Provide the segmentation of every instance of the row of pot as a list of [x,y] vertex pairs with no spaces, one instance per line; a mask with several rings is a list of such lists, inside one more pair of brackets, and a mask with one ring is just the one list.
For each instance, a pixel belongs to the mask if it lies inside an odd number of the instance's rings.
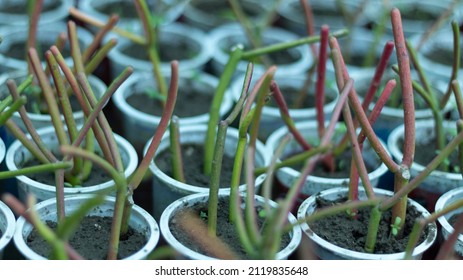
[[[195,189],[190,187],[185,184],[184,185],[176,183],[170,178],[157,168],[153,162],[151,168],[154,174],[159,174],[155,177],[160,179],[153,181],[153,187],[164,192],[167,188],[171,193],[165,197],[161,196],[161,191],[153,191],[153,205],[159,209],[153,209],[154,216],[162,221],[162,213],[164,212],[164,208],[172,208],[173,206],[166,207],[171,203],[177,199],[177,198],[185,196],[185,195],[197,192],[202,192],[203,195],[196,195],[203,198],[200,199],[204,199],[205,194],[204,194],[205,188],[197,188]],[[347,179],[339,179],[338,181],[334,180],[335,183],[324,187],[321,189],[317,189],[314,185],[313,178],[317,182],[317,178],[313,176],[309,176],[307,184],[312,187],[304,188],[310,191],[305,196],[315,195],[319,195],[318,192],[321,191],[320,195],[326,193],[331,194],[333,187],[347,184]],[[257,157],[257,162],[258,166],[265,166],[268,162],[268,156],[270,153],[266,151],[264,147],[260,146],[259,151],[260,156]],[[188,133],[181,133],[186,138],[181,138],[181,140],[186,142],[190,141],[197,142],[201,142],[202,140],[200,136],[198,136],[198,132],[192,132],[190,136]],[[380,175],[385,172],[384,167],[383,166],[377,170],[370,173],[370,177],[373,181],[377,180]],[[17,161],[28,155],[24,151],[18,156],[14,157],[12,153],[9,152],[10,155],[7,155],[7,160],[13,158]],[[302,133],[313,132],[313,126],[305,125],[305,127],[302,125],[298,127]],[[49,190],[48,196],[53,198],[53,191],[54,191],[52,186],[48,186]],[[85,192],[87,188],[78,188],[74,190],[74,193]],[[282,168],[278,173],[277,177],[283,178],[281,174],[285,174],[285,168]],[[182,132],[194,131],[192,127],[185,127]],[[257,186],[261,184],[264,178],[262,177],[256,179]],[[279,138],[275,137],[270,137],[269,144],[273,143]],[[233,144],[235,143],[230,143],[230,147],[228,153],[233,153]],[[176,202],[178,204],[183,204],[186,198],[182,198],[182,199]],[[181,188],[175,189],[174,185],[180,185]],[[47,199],[46,195],[38,198],[41,199]],[[299,210],[299,213],[306,213],[305,210]],[[232,129],[230,135],[235,134],[236,139],[236,131],[234,134]],[[25,190],[30,191],[31,189],[26,186]],[[304,202],[303,204],[306,208],[308,202]],[[282,128],[279,132],[279,137],[281,137],[282,133],[281,134]],[[51,139],[48,139],[47,143],[52,143]],[[17,145],[13,144],[12,147],[18,148]],[[454,199],[456,198],[452,195],[449,196]],[[169,144],[164,143],[164,147]],[[18,180],[22,181],[21,178],[18,177]],[[310,197],[313,201],[314,196]],[[170,184],[169,188],[165,186]],[[49,137],[53,138],[54,134]],[[44,187],[42,186],[39,188],[44,189]],[[161,151],[163,147],[161,144]],[[290,182],[288,186],[292,185]],[[168,135],[164,136],[168,138]],[[91,186],[90,188],[87,190],[91,190]],[[311,232],[310,230],[305,232]],[[416,255],[419,257],[420,254]],[[133,150],[132,154],[135,152]],[[296,177],[298,176],[296,173]],[[227,154],[227,148],[226,151]]]

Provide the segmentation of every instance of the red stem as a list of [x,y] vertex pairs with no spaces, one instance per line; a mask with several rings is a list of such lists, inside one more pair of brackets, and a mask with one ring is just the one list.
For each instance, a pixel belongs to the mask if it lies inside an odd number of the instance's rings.
[[327,57],[328,40],[329,32],[329,28],[327,25],[323,25],[320,32],[320,45],[317,69],[316,96],[315,97],[316,109],[318,134],[319,134],[320,139],[323,135],[325,130],[324,123],[324,109],[323,111],[325,100],[324,92],[325,88],[326,65]]
[[387,68],[387,64],[390,57],[394,48],[394,43],[393,41],[389,41],[385,44],[382,55],[378,64],[376,68],[375,73],[372,80],[369,88],[365,96],[362,106],[365,111],[367,111],[370,103],[372,102],[376,91],[380,85],[381,81],[381,79],[386,68]]
[[412,82],[410,71],[410,65],[408,53],[405,40],[403,33],[402,22],[400,12],[397,8],[393,8],[391,12],[391,18],[395,45],[399,69],[399,75],[401,84],[404,113],[404,124],[405,128],[403,154],[402,164],[410,168],[413,162],[415,147],[415,113]]

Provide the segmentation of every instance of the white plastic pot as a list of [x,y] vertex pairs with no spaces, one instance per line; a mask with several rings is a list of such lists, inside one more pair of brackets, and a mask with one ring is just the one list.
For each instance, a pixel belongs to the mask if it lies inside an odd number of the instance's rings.
[[[349,178],[341,178],[321,177],[310,175],[308,175],[301,191],[301,197],[306,197],[327,189],[342,186],[348,186],[349,182]],[[382,163],[374,150],[369,146],[368,141],[366,141],[363,150],[363,157],[365,161],[375,166],[379,164],[379,166],[368,174],[368,176],[373,187],[377,187],[380,177],[386,173],[387,169],[384,163]],[[293,185],[300,176],[300,171],[290,167],[282,167],[276,171],[276,179],[282,184],[285,191],[292,187]],[[303,136],[307,139],[318,139],[317,126],[317,121],[309,121],[296,123],[296,127]],[[275,151],[282,139],[289,133],[286,126],[278,129],[273,133],[272,133],[265,144],[269,151]],[[283,158],[294,153],[302,150],[300,146],[295,140],[291,140],[286,146],[281,157]],[[338,139],[344,135],[335,135],[333,139]],[[359,180],[359,186],[363,186],[361,180]],[[387,147],[384,143],[383,147]]]
[[[26,202],[26,195],[30,193],[36,197],[39,202],[50,198],[55,198],[56,188],[54,185],[49,185],[35,181],[26,176],[16,176],[20,200]],[[6,165],[9,170],[19,170],[23,164],[29,160],[33,159],[33,155],[17,140],[15,140],[8,149],[6,157]],[[115,135],[116,142],[119,148],[123,163],[125,167],[124,175],[127,177],[132,174],[138,164],[138,157],[136,151],[127,140],[118,135]],[[89,194],[107,191],[115,187],[113,179],[99,184],[85,187],[64,187],[64,195]],[[38,130],[39,135],[46,146],[50,149],[56,148],[58,141],[57,137],[55,133],[54,127],[46,127]],[[99,148],[96,142],[96,149],[100,149]]]
[[[0,5],[2,8],[0,11],[0,25],[17,26],[27,26],[29,22],[29,17],[27,13],[27,0],[1,0]],[[68,10],[72,5],[72,1],[66,0],[45,0],[43,6],[40,16],[39,20],[39,24],[51,23],[60,22],[64,22],[67,18],[69,14]],[[7,10],[8,6],[13,8],[17,11],[14,13]]]
[[[140,21],[133,2],[124,0],[107,0],[103,1],[79,0],[79,10],[96,19],[103,22],[107,22],[111,14],[107,10],[111,10],[120,17],[117,27],[131,31],[140,30]],[[153,0],[147,0],[146,2],[150,11],[155,16],[159,18],[162,17],[159,22],[160,23],[165,24],[173,22],[181,15],[188,0],[171,0],[167,1]],[[93,27],[91,29],[96,30]]]
[[[153,198],[153,217],[158,218],[169,204],[178,199],[187,195],[197,193],[209,193],[209,188],[182,183],[169,176],[160,169],[155,162],[157,155],[169,148],[170,144],[169,137],[169,132],[166,132],[163,137],[149,168],[153,174],[152,188]],[[207,124],[202,125],[180,126],[180,142],[182,145],[187,144],[198,144],[203,145],[206,138]],[[234,158],[238,141],[238,130],[229,126],[227,133],[224,150],[224,154]],[[262,143],[258,140],[256,148],[256,152],[255,163],[256,167],[260,167],[267,166],[269,162],[269,153]],[[259,189],[267,175],[263,174],[255,178],[255,185],[257,190]],[[240,192],[246,190],[246,183],[239,187]],[[145,145],[144,154],[146,153],[150,140]],[[230,189],[229,186],[221,186],[225,189]]]
[[[181,243],[176,239],[170,230],[169,223],[176,213],[197,203],[203,203],[208,201],[209,193],[198,193],[186,196],[175,201],[168,206],[163,213],[160,220],[160,225],[161,233],[166,242],[171,246],[185,258],[195,260],[213,260],[214,258],[197,252],[192,250]],[[300,227],[294,226],[292,230],[289,234],[291,235],[291,241],[285,248],[278,252],[275,258],[279,260],[287,259],[290,254],[296,250],[300,243],[302,236]],[[255,200],[258,205],[262,205],[266,202],[264,198],[256,195]],[[288,217],[289,223],[296,224],[296,218],[289,212]],[[229,196],[229,191],[221,190],[218,197]],[[276,203],[272,201],[269,201],[271,207],[277,207]]]
[[[359,252],[343,248],[335,245],[317,235],[310,227],[307,223],[302,223],[301,227],[306,236],[314,243],[314,250],[318,257],[323,260],[337,259],[358,260],[399,260],[404,258],[405,252],[386,254],[375,254]],[[347,196],[348,188],[343,187],[339,187],[323,191],[313,195],[305,200],[301,205],[297,214],[298,219],[303,219],[307,216],[315,212],[317,208],[317,198],[327,199],[333,201]],[[431,223],[427,225],[427,235],[424,241],[416,246],[412,254],[412,259],[421,259],[424,252],[430,248],[435,241],[437,236],[437,227],[435,223]],[[416,202],[408,198],[408,203],[415,207],[425,218],[431,214],[426,209]],[[377,196],[390,196],[394,193],[390,191],[379,189],[375,189],[374,191]],[[364,191],[359,191],[359,199],[364,200],[366,199],[366,195]]]
[[[127,98],[132,95],[138,93],[144,93],[146,89],[155,86],[152,73],[144,72],[146,73],[137,73],[128,78],[118,89],[115,93],[112,99],[115,105],[121,113],[121,125],[124,137],[132,143],[137,151],[141,152],[148,139],[153,136],[162,116],[156,116],[145,113],[133,107],[127,102]],[[197,75],[192,72],[181,72],[179,78],[179,90],[195,87],[201,89],[202,94],[210,95],[211,102],[219,81],[216,77],[203,73]],[[200,115],[188,117],[183,117],[179,118],[180,125],[189,125],[204,124],[208,122],[209,118],[209,110],[205,113]],[[224,116],[232,107],[233,103],[230,94],[225,93],[220,109],[220,116]]]
[[[7,52],[12,46],[19,45],[25,46],[28,38],[28,26],[5,26],[0,28],[0,32],[2,35],[2,42],[0,45],[0,69],[2,73],[14,71],[24,71],[29,68],[26,59],[26,52],[24,53],[24,57],[19,58],[15,57],[7,56]],[[40,25],[38,26],[37,35],[37,44],[46,46],[46,49],[36,49],[40,56],[52,46],[54,45],[59,35],[64,32],[66,35],[67,29],[66,23],[58,22],[56,23],[52,23]],[[93,40],[93,35],[88,31],[82,28],[77,28],[77,32],[79,44],[82,49],[86,48]],[[70,56],[65,56],[66,64],[72,67],[73,61]],[[69,41],[66,46],[69,47]]]
[[[0,76],[0,94],[3,98],[9,95],[9,93],[6,84],[7,79],[13,79],[19,85],[27,76],[24,71],[18,71],[9,74],[5,74]],[[28,112],[28,116],[36,129],[47,127],[52,125],[51,116],[48,114],[40,114]],[[87,77],[90,85],[97,99],[101,97],[106,92],[107,87],[98,77],[91,75]],[[77,111],[72,114],[77,125],[83,125],[85,118],[83,111]],[[16,112],[12,115],[12,119],[23,131],[27,131],[25,126],[18,112]],[[64,122],[64,115],[60,117]]]
[[[435,211],[438,212],[444,208],[455,202],[463,200],[463,187],[459,187],[451,190],[443,194],[437,201],[435,207]],[[441,230],[440,233],[444,240],[447,240],[450,235],[454,232],[453,226],[449,223],[449,219],[453,216],[463,212],[463,207],[458,209],[438,218],[438,221],[441,226]],[[463,234],[460,234],[455,244],[454,248],[455,252],[459,255],[459,257],[463,258]]]
[[[239,44],[246,46],[247,42],[246,36],[242,28],[237,24],[231,23],[220,26],[214,29],[209,33],[210,39],[210,43],[214,48],[212,54],[212,59],[211,64],[213,73],[219,76],[221,75],[229,58],[229,51],[235,46]],[[313,64],[313,58],[307,45],[296,47],[284,51],[291,59],[290,61],[278,63],[278,73],[283,73],[286,75],[294,75],[303,73]],[[301,38],[295,34],[280,28],[267,28],[262,34],[262,45],[266,46],[278,43],[294,41]],[[237,68],[235,73],[237,77],[243,76],[246,71],[248,61],[243,60],[238,63]],[[264,65],[255,63],[254,68],[254,75],[262,75],[265,71]],[[250,48],[245,48],[245,50]]]
[[[212,46],[207,35],[199,29],[180,23],[173,23],[168,25],[160,27],[157,39],[160,46],[167,45],[163,49],[168,50],[169,48],[178,48],[182,47],[183,54],[188,54],[187,58],[174,57],[179,63],[179,72],[203,70],[206,64],[211,59]],[[128,66],[134,67],[135,72],[151,72],[153,68],[152,64],[148,58],[144,59],[127,54],[126,50],[135,47],[140,48],[141,53],[146,51],[142,46],[135,46],[133,42],[125,38],[117,38],[118,42],[116,46],[107,54],[111,64],[111,74],[114,79]],[[163,73],[171,73],[170,61],[163,61],[161,52],[161,69]],[[177,47],[173,46],[178,45]]]
[[[222,10],[225,14],[225,9],[231,12],[229,2],[212,0],[195,0],[190,2],[186,5],[183,16],[185,23],[199,28],[207,32],[220,25],[232,22],[234,20],[225,15],[222,14]],[[262,4],[262,2],[258,0],[248,0],[239,2],[244,12],[254,24],[257,24],[263,20],[266,13],[266,6]]]
[[[138,206],[133,204],[129,224],[133,229],[138,231],[145,235],[147,241],[145,245],[137,252],[128,257],[123,260],[139,260],[146,259],[149,254],[154,250],[159,240],[160,235],[159,226],[153,217],[147,212]],[[33,225],[29,224],[22,216],[18,218],[16,230],[14,234],[14,242],[19,252],[28,260],[45,260],[46,258],[36,253],[27,245],[26,241],[33,229]],[[35,204],[34,208],[41,220],[44,221],[48,220],[56,222],[57,220],[56,200],[53,198]],[[109,196],[105,198],[104,203],[92,209],[86,216],[92,216],[113,217],[115,198]],[[94,195],[85,194],[66,197],[65,200],[66,213],[71,213],[75,211],[87,200],[93,197]]]
[[2,233],[0,236],[0,260],[3,259],[3,253],[6,247],[10,242],[13,237],[15,231],[16,221],[15,217],[10,208],[1,201],[0,202],[0,230]]
[[[259,139],[265,142],[272,132],[285,125],[282,119],[278,106],[271,106],[267,105],[263,107],[259,128]],[[275,80],[285,99],[289,94],[297,94],[304,87],[307,77],[303,75],[276,75]],[[326,103],[323,109],[325,120],[329,119],[338,99],[338,91],[334,84],[333,86],[325,86],[325,97]],[[307,121],[316,119],[316,107],[307,108],[303,107],[296,109],[289,109],[289,113],[294,122]],[[236,78],[231,87],[232,91],[233,99],[236,103],[240,97],[243,84],[243,78]],[[314,100],[315,96],[315,86],[316,82],[312,80],[312,83],[306,94],[308,99]],[[284,90],[289,88],[289,93]],[[289,107],[290,105],[287,100],[286,102]],[[257,80],[254,78],[253,82]]]
[[[411,197],[426,206],[428,210],[432,211],[436,201],[443,194],[452,189],[463,186],[463,178],[461,173],[453,173],[436,170],[430,173],[423,182],[411,193]],[[392,131],[388,138],[387,145],[389,150],[396,161],[400,161],[403,156],[402,147],[398,145],[399,141],[403,140],[404,134],[404,126],[402,125]],[[434,122],[432,121],[421,120],[415,122],[416,142],[426,142],[435,137],[434,128]],[[415,177],[426,168],[425,166],[414,161],[410,169],[411,178]],[[456,129],[456,125],[455,122],[444,122],[444,130]],[[416,152],[434,153],[435,151],[417,151]]]

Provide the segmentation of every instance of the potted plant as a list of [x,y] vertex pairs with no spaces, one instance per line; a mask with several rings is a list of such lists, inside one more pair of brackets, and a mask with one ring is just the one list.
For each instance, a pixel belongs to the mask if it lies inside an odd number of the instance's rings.
[[[405,116],[405,126],[404,155],[401,163],[397,164],[390,158],[386,156],[366,117],[353,90],[350,94],[349,99],[364,132],[370,141],[374,145],[377,152],[388,167],[395,174],[394,193],[391,197],[385,199],[378,199],[373,189],[368,187],[368,181],[362,164],[356,164],[364,184],[368,199],[364,201],[354,201],[337,205],[333,207],[328,207],[324,210],[319,210],[317,214],[307,216],[307,207],[300,212],[299,218],[310,220],[306,233],[313,239],[316,234],[313,231],[315,225],[312,221],[331,215],[335,212],[339,213],[348,209],[348,213],[354,218],[361,207],[373,207],[368,210],[371,214],[368,226],[369,229],[376,228],[367,234],[363,249],[366,253],[359,258],[369,258],[393,257],[389,256],[374,255],[376,240],[382,237],[376,231],[382,216],[385,211],[392,208],[392,215],[389,224],[390,238],[400,237],[402,233],[406,237],[404,224],[406,220],[405,216],[408,212],[406,196],[423,181],[461,142],[462,138],[460,134],[436,156],[434,160],[416,177],[410,180],[410,167],[413,161],[414,138],[415,136],[413,107],[412,86],[408,57],[401,28],[400,13],[398,9],[393,9],[391,15],[395,41],[398,55],[399,71],[403,93]],[[408,244],[398,256],[402,258],[411,258],[416,256],[417,245],[421,242],[423,230],[429,234],[425,239],[435,239],[436,235],[435,221],[438,215],[431,215],[427,213],[418,218],[415,223],[409,231],[408,238]],[[332,48],[336,55],[334,60],[339,70],[337,77],[340,83],[348,77],[347,71],[343,70],[342,61],[336,41],[332,40]],[[354,255],[350,252],[335,246],[337,251],[333,253],[338,256],[347,254],[350,259]],[[345,106],[345,120],[350,120],[351,116],[348,110],[349,107]],[[350,138],[354,140],[353,128],[350,124]],[[354,156],[359,159],[358,151]],[[360,159],[355,161],[361,163]]]
[[[30,13],[33,5],[33,1],[25,0],[18,1],[2,1],[0,7],[0,24],[3,25],[15,26],[22,25],[27,25]],[[61,0],[53,0],[51,1],[45,1],[42,6],[41,13],[40,24],[50,23],[55,22],[65,22],[68,16],[68,10],[72,5],[71,1]]]
[[[123,169],[121,157],[117,150],[112,132],[101,110],[116,89],[132,72],[130,68],[123,72],[120,77],[110,86],[102,99],[96,102],[92,94],[85,77],[80,51],[76,41],[75,29],[71,27],[70,31],[73,50],[74,60],[78,73],[76,77],[65,63],[58,50],[54,48],[46,54],[47,60],[57,72],[59,67],[71,84],[81,87],[89,103],[86,111],[88,115],[85,123],[81,129],[76,131],[76,127],[69,125],[69,108],[63,105],[68,129],[72,142],[62,140],[67,137],[60,123],[56,101],[50,100],[49,105],[56,108],[52,112],[56,132],[60,140],[60,153],[65,156],[60,160],[46,166],[48,171],[56,169],[56,198],[38,204],[32,209],[27,212],[10,196],[5,199],[19,214],[23,214],[26,219],[32,223],[46,241],[51,242],[54,254],[49,256],[60,258],[67,257],[75,258],[80,256],[66,245],[70,237],[69,233],[75,229],[79,222],[73,226],[63,226],[63,231],[58,231],[57,235],[45,227],[36,214],[43,205],[45,214],[52,212],[52,216],[57,223],[72,224],[82,220],[87,212],[100,212],[104,209],[109,209],[113,211],[110,234],[107,257],[111,259],[117,258],[118,246],[121,235],[127,233],[130,224],[139,223],[140,217],[140,209],[133,207],[134,212],[131,216],[133,202],[132,197],[133,192],[138,186],[148,167],[150,157],[148,156],[141,162],[140,166],[131,177],[126,177],[123,173]],[[115,182],[115,198],[104,198],[108,191],[92,196],[84,197],[84,202],[79,201],[80,197],[74,196],[65,198],[63,194],[64,186],[64,178],[71,174],[69,168],[76,165],[70,163],[79,159],[83,161],[89,161],[108,172]],[[177,62],[172,62],[172,68],[173,74],[165,112],[148,153],[154,154],[160,139],[166,127],[175,103],[178,79],[178,69]],[[40,85],[48,96],[53,98],[51,86],[46,78],[35,51],[31,49],[30,56],[34,70],[39,78]],[[94,136],[89,132],[90,127],[95,134],[103,151],[104,158],[80,146],[86,135]],[[156,232],[158,233],[157,226],[150,225],[146,233],[154,234],[154,239],[147,239],[150,247],[143,250],[142,258],[146,257],[146,253],[152,251],[157,242]],[[17,230],[17,244],[30,233],[31,227],[22,221],[21,226],[26,226]],[[63,78],[54,72],[55,86],[63,97]],[[15,174],[22,174],[34,171],[32,167],[10,172],[4,176]],[[75,203],[68,206],[72,214],[65,211],[66,202]],[[37,144],[41,148],[40,152],[44,152],[43,145]],[[102,133],[103,138],[98,137],[99,129]],[[100,204],[104,201],[108,201],[109,205]],[[17,93],[13,90],[12,95],[16,98]],[[56,211],[50,211],[50,207],[54,207]],[[72,218],[66,218],[69,213]],[[71,130],[78,134],[73,135]],[[28,140],[22,139],[26,144]],[[32,255],[32,259],[38,256]]]

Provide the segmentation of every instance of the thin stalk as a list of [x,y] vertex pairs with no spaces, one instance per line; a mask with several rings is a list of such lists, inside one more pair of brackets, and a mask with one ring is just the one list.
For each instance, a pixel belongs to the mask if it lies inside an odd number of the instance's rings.
[[[448,86],[443,98],[441,101],[440,106],[442,108],[444,108],[448,101],[452,92],[452,81],[458,78],[458,72],[460,68],[461,51],[460,46],[460,36],[459,23],[454,20],[453,22],[452,20],[453,42],[453,60],[451,77],[450,77]],[[457,1],[452,1],[455,2]]]
[[[401,16],[399,9],[393,8],[391,12],[391,19],[398,63],[399,67],[399,74],[401,85],[404,113],[404,123],[405,129],[404,136],[403,157],[401,165],[408,171],[413,162],[415,150],[415,110],[414,105],[412,81],[410,73],[410,64],[405,40],[403,32]],[[400,236],[405,219],[407,199],[405,195],[398,204],[394,206],[392,210],[392,222],[400,218],[399,231]],[[399,180],[396,180],[394,188],[395,193],[401,190],[408,181],[404,176],[401,176]]]
[[463,119],[463,101],[462,92],[460,88],[460,86],[457,80],[453,80],[451,84],[452,85],[452,89],[455,97],[457,110],[458,110],[460,120],[461,119]]
[[[302,6],[304,18],[305,22],[306,32],[308,36],[314,36],[315,34],[315,27],[314,16],[313,11],[310,4],[305,0],[300,0],[300,5]],[[319,55],[317,55],[317,50],[315,46],[316,45],[311,44],[310,46],[313,57],[315,58]]]
[[229,59],[221,76],[213,98],[211,107],[209,113],[209,118],[205,141],[204,162],[204,166],[203,173],[206,175],[210,175],[212,167],[211,165],[212,161],[213,155],[214,144],[216,136],[216,127],[219,120],[219,116],[220,108],[225,93],[232,79],[236,69],[237,65],[241,59],[243,50],[243,47],[239,45],[233,48],[230,54]]
[[[99,28],[103,28],[104,27],[106,23],[105,23],[85,14],[74,7],[69,8],[69,14],[79,20],[85,23]],[[143,36],[135,34],[129,31],[116,27],[115,26],[112,30],[113,32],[130,40],[138,44],[142,45],[146,44],[146,40]]]
[[[18,109],[18,112],[25,126],[36,146],[41,154],[37,159],[43,163],[50,163],[56,161],[56,158],[49,150],[45,145],[38,134],[28,115],[24,106],[23,106]],[[7,81],[7,86],[14,101],[16,101],[20,99],[19,93],[15,83],[12,79]],[[28,147],[33,147],[31,146],[25,146]]]
[[208,234],[211,236],[216,236],[217,223],[218,201],[218,194],[220,186],[220,177],[222,166],[222,161],[224,150],[226,135],[228,124],[226,121],[221,121],[218,126],[217,137],[216,139],[211,174],[209,188],[208,213]]
[[364,246],[365,251],[369,253],[373,253],[374,252],[379,226],[381,220],[382,214],[382,212],[380,211],[378,206],[372,208],[369,221],[367,237],[366,236],[365,248]]
[[21,169],[13,170],[7,170],[0,172],[0,180],[14,177],[19,176],[25,176],[31,174],[45,172],[51,172],[62,169],[65,170],[69,169],[73,166],[71,162],[63,162],[57,161],[57,162],[28,167],[22,167]]
[[161,64],[157,48],[157,44],[155,28],[153,28],[153,20],[151,15],[147,4],[145,0],[134,0],[134,4],[143,27],[145,38],[146,36],[146,42],[145,46],[150,60],[153,68],[154,77],[157,83],[159,92],[165,97],[167,96],[167,86],[161,70]]
[[[272,80],[270,87],[270,89],[273,94],[275,101],[278,106],[280,113],[281,118],[287,127],[289,131],[294,137],[294,138],[300,145],[304,150],[310,150],[312,147],[306,140],[297,129],[294,122],[289,113],[288,107],[280,90],[276,82]],[[324,123],[322,126],[324,127]]]
[[[318,57],[317,72],[317,76],[315,97],[316,111],[317,127],[319,138],[322,138],[325,128],[324,109],[323,111],[325,100],[325,83],[327,54],[328,44],[329,27],[326,25],[322,25],[320,33],[320,44]],[[305,2],[305,0],[301,0],[301,2],[308,6]]]
[[65,171],[63,170],[57,170],[54,172],[55,178],[55,188],[56,190],[55,195],[56,203],[57,215],[58,223],[60,223],[64,220],[66,215],[65,211],[64,192]]
[[43,5],[44,0],[37,0],[35,1],[28,1],[29,9],[29,22],[28,35],[26,45],[26,51],[25,56],[27,61],[29,61],[28,66],[28,72],[32,74],[33,68],[33,67],[30,63],[30,59],[28,55],[29,49],[34,48],[36,48],[36,42],[38,25]]
[[33,156],[38,160],[43,163],[50,163],[50,162],[47,158],[41,151],[38,147],[35,142],[31,141],[21,129],[13,120],[9,119],[5,122],[5,125],[10,132],[12,133],[15,138],[19,140],[24,147],[29,151],[30,151]]
[[[357,137],[354,126],[351,113],[347,103],[345,104],[343,110],[343,114],[347,129],[347,133],[351,142],[351,147],[353,155],[353,159],[355,163],[355,166],[358,171],[368,198],[374,198],[375,196],[371,183],[368,177],[368,172],[366,168],[365,163],[362,156],[362,152],[357,141]],[[352,187],[358,188],[358,185]]]
[[29,56],[32,67],[36,75],[43,92],[49,111],[52,121],[59,143],[64,144],[68,144],[68,139],[66,133],[64,129],[64,125],[61,119],[61,115],[59,111],[54,93],[52,89],[48,78],[42,68],[42,66],[36,50],[33,48],[29,50]]
[[119,20],[119,16],[115,14],[112,14],[108,19],[107,23],[101,28],[98,31],[95,35],[93,40],[84,51],[82,54],[82,60],[84,64],[89,61],[92,56],[97,50],[103,39],[115,26]]
[[84,71],[86,75],[89,75],[95,71],[102,61],[106,58],[109,51],[115,47],[117,43],[117,39],[113,38],[109,40],[97,50],[97,51],[84,66]]
[[[238,194],[241,177],[244,154],[244,148],[246,141],[242,139],[241,135],[244,133],[239,133],[240,138],[236,150],[235,157],[230,185],[230,196],[229,219],[231,223],[235,222],[236,218],[235,214],[239,212],[234,208],[239,204],[234,201],[239,201]],[[238,116],[242,109],[244,103],[247,97],[247,93],[249,89],[252,77],[253,69],[253,64],[249,62],[245,75],[243,85],[240,97],[236,103],[232,111],[225,121],[230,125],[234,119]]]
[[21,96],[19,99],[14,101],[6,110],[2,111],[0,111],[1,112],[0,117],[0,126],[3,126],[6,121],[16,112],[24,105],[27,103],[27,99],[25,96]]
[[[247,51],[242,54],[241,59],[245,59],[248,60],[252,58],[270,53],[279,51],[296,47],[307,44],[312,44],[320,41],[320,36],[319,35],[315,36],[311,36],[288,42],[277,43],[272,45],[259,48],[252,50]],[[330,36],[340,38],[348,35],[348,29],[341,29],[330,34]]]
[[[460,144],[458,147],[458,159],[460,170],[460,171],[463,175],[463,144]],[[457,129],[457,133],[459,133],[460,134],[463,130],[463,121],[462,119],[458,119],[456,125]]]
[[162,116],[155,133],[149,145],[145,155],[138,167],[129,181],[129,195],[133,194],[133,191],[138,187],[141,182],[158,147],[162,137],[167,128],[168,124],[173,112],[177,97],[178,85],[178,61],[171,61],[171,78],[168,95]]
[[[253,119],[250,126],[249,139],[246,156],[245,164],[246,170],[245,174],[247,187],[246,191],[245,206],[245,221],[249,236],[252,241],[258,244],[261,240],[262,236],[259,234],[259,230],[257,226],[257,219],[255,209],[255,183],[254,174],[255,158],[256,144],[258,136],[259,126],[260,122],[259,122],[270,84],[276,70],[276,66],[272,66],[266,71],[262,77],[262,83],[258,86],[255,106],[255,110],[253,114]],[[243,113],[246,114],[250,105],[254,102],[253,94],[251,93],[250,97],[247,101],[244,108]]]
[[113,219],[112,223],[111,230],[110,240],[108,248],[108,259],[116,259],[119,246],[119,239],[122,232],[121,230],[122,226],[122,218],[124,210],[125,199],[127,194],[127,183],[124,174],[116,170],[110,163],[96,155],[80,148],[69,146],[61,146],[60,149],[62,153],[67,155],[78,156],[90,160],[95,164],[99,166],[107,172],[113,179],[117,188],[116,197],[116,201],[114,207]]
[[[377,137],[361,105],[355,92],[355,90],[351,90],[349,93],[349,101],[351,106],[355,113],[358,120],[362,127],[363,131],[367,137],[372,147],[378,155],[382,162],[386,163],[385,164],[392,173],[398,170],[398,166],[395,162],[390,156]],[[337,41],[335,38],[331,38],[330,41],[331,50],[333,62],[335,66],[336,81],[339,89],[344,84],[344,80],[349,77]]]
[[171,119],[169,128],[170,136],[170,151],[172,155],[172,162],[173,178],[178,181],[183,183],[185,182],[185,178],[183,170],[183,163],[181,151],[180,137],[179,126],[179,118],[174,115]]

